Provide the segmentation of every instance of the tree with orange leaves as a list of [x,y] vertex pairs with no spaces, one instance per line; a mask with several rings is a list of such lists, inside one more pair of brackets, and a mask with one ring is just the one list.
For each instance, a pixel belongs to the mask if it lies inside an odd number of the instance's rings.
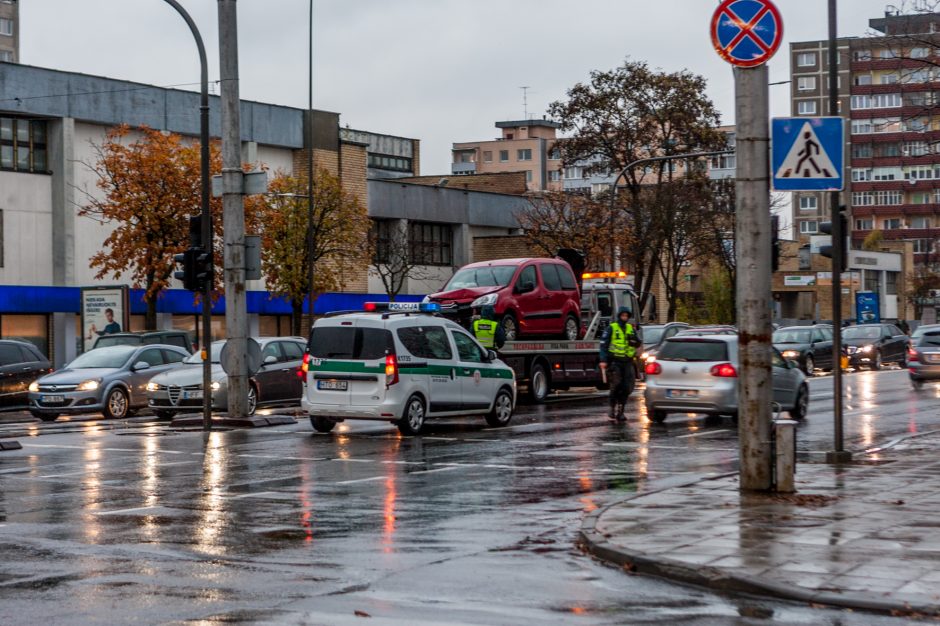
[[[144,288],[147,307],[145,326],[149,329],[156,329],[156,302],[161,292],[168,287],[175,268],[174,256],[189,247],[189,216],[200,212],[201,179],[199,142],[184,143],[180,136],[143,127],[135,129],[123,124],[110,130],[101,145],[94,145],[97,162],[84,164],[97,176],[96,186],[103,194],[95,194],[85,190],[87,202],[79,211],[79,215],[89,217],[114,228],[104,240],[100,251],[90,258],[91,267],[99,268],[95,278],[113,277],[119,279],[126,274],[135,288]],[[213,199],[211,205],[216,239],[220,239],[222,206],[219,199]],[[214,173],[222,170],[217,145],[210,148],[210,168]],[[222,272],[215,272],[218,280]]]
[[262,238],[262,269],[269,292],[289,300],[292,310],[292,334],[302,336],[301,321],[304,300],[310,292],[309,267],[311,253],[314,266],[314,298],[323,292],[342,289],[351,270],[365,272],[368,261],[368,236],[370,225],[366,210],[356,197],[343,189],[339,179],[323,169],[318,169],[313,180],[313,224],[308,221],[307,179],[279,173],[269,182],[269,193],[258,200],[254,208],[257,226]]

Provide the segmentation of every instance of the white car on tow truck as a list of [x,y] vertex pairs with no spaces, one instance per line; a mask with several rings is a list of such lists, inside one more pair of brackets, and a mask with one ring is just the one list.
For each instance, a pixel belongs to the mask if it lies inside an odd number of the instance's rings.
[[499,359],[494,351],[484,349],[461,325],[434,314],[440,309],[436,303],[367,303],[365,312],[334,315],[317,320],[312,328],[303,367],[307,380],[301,407],[309,414],[313,428],[319,432],[329,432],[339,422],[349,419],[385,420],[397,425],[402,434],[418,435],[428,418],[482,414],[490,426],[506,426],[510,421],[516,401],[516,388],[513,370]]

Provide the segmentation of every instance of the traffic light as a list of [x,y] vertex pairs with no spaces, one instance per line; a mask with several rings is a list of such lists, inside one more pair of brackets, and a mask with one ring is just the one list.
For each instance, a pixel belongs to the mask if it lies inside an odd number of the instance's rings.
[[182,253],[174,255],[174,261],[182,266],[182,271],[174,271],[174,277],[182,281],[184,288],[191,291],[198,291],[198,286],[196,282],[196,254],[200,250],[191,247]]
[[[844,271],[848,266],[848,225],[847,218],[844,211],[846,207],[841,205],[837,217],[840,223],[840,227],[839,231],[843,240],[841,248],[841,269]],[[820,254],[825,257],[829,258],[833,258],[835,248],[833,239],[833,244],[820,247]],[[820,223],[819,229],[823,234],[833,235],[833,222],[826,222]]]
[[194,275],[195,283],[200,291],[212,286],[214,274],[213,261],[213,256],[211,251],[207,251],[200,249],[195,249],[195,264]]
[[778,271],[779,267],[779,261],[781,250],[781,246],[779,236],[779,216],[771,216],[771,260],[772,272]]

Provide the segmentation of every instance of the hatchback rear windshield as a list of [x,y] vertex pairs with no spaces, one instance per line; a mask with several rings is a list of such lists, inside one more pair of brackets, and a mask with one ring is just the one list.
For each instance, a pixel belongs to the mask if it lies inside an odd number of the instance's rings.
[[728,361],[727,343],[719,341],[693,341],[669,339],[657,356],[657,360],[698,362],[703,361]]
[[327,359],[372,360],[383,358],[388,353],[394,350],[392,335],[390,331],[383,329],[346,326],[325,326],[313,328],[308,345],[310,356]]
[[917,346],[920,347],[940,347],[940,332],[935,331],[931,332],[928,332],[922,335],[919,339]]

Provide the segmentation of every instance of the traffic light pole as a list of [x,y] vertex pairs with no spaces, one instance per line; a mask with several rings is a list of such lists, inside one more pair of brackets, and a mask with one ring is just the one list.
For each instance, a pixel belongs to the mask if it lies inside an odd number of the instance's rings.
[[[200,201],[201,211],[199,223],[200,227],[199,242],[195,241],[196,233],[191,230],[191,248],[201,247],[212,252],[212,230],[210,200],[210,165],[209,120],[208,71],[207,57],[203,41],[197,27],[189,14],[176,0],[164,0],[169,4],[182,16],[193,34],[197,47],[201,65],[200,80],[201,87],[200,96],[200,170],[201,178]],[[201,353],[203,361],[203,426],[206,431],[211,430],[211,301],[212,281],[210,276],[203,288],[202,297],[202,349]]]
[[[833,379],[834,445],[833,450],[827,453],[827,461],[831,463],[842,463],[851,461],[851,453],[844,449],[843,418],[843,384],[841,364],[842,352],[842,284],[843,260],[846,256],[845,251],[847,233],[843,231],[843,221],[840,215],[839,191],[832,191],[830,195],[830,213],[832,245],[832,295],[833,341]],[[829,115],[839,117],[838,102],[838,81],[837,16],[836,0],[828,0],[828,28],[829,32],[828,51],[829,79]],[[844,150],[844,146],[839,147]]]

